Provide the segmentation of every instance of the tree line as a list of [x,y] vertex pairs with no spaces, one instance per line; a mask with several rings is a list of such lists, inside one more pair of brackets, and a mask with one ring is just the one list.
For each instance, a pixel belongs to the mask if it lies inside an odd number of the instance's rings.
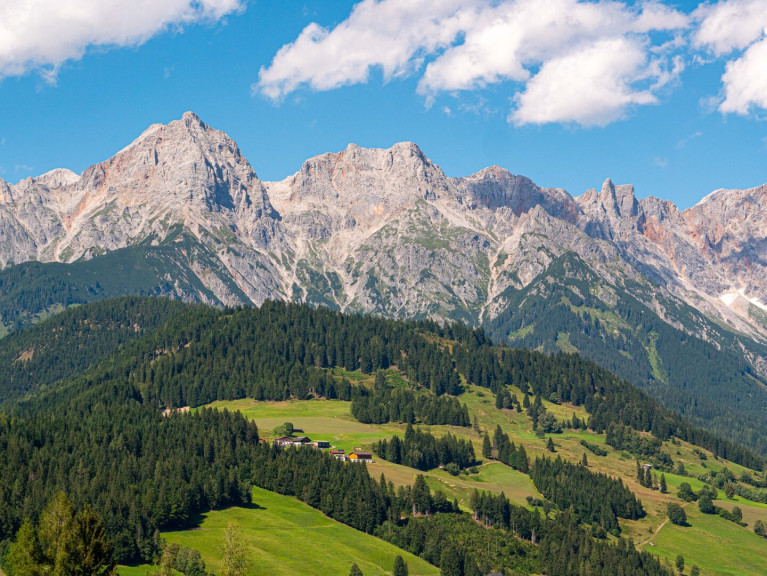
[[596,523],[609,532],[619,533],[618,517],[635,520],[645,515],[642,504],[620,479],[616,479],[601,473],[592,473],[586,466],[574,464],[559,457],[555,459],[538,457],[535,461],[530,472],[530,476],[537,489],[548,499],[555,503],[563,511],[572,509],[575,515],[587,524]]
[[448,471],[464,469],[476,463],[475,453],[471,441],[458,438],[449,433],[439,438],[435,438],[430,432],[417,429],[408,423],[403,440],[396,435],[388,439],[383,439],[373,445],[374,452],[384,459],[394,463],[403,465],[420,470],[429,470],[443,465]]

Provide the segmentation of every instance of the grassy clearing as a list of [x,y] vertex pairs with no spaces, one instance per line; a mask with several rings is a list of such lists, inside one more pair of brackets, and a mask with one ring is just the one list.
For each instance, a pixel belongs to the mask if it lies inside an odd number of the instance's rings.
[[[736,498],[732,500],[714,500],[715,506],[731,510],[736,506],[741,509],[743,517],[743,521],[747,524],[746,528],[753,532],[753,526],[757,520],[767,523],[767,506]],[[767,546],[767,539],[764,544]]]
[[[472,419],[476,416],[480,429],[491,434],[499,424],[516,444],[524,445],[531,460],[538,456],[560,456],[571,461],[578,461],[587,453],[590,470],[619,478],[641,499],[647,514],[638,521],[621,521],[623,534],[651,552],[674,560],[677,554],[684,555],[688,565],[697,564],[708,574],[765,574],[767,570],[753,567],[767,564],[761,557],[767,557],[767,542],[754,535],[752,526],[756,519],[767,521],[767,506],[738,498],[717,505],[741,507],[748,528],[740,527],[721,518],[700,514],[695,503],[686,505],[694,530],[672,526],[667,522],[666,507],[670,501],[681,503],[676,496],[679,485],[686,481],[697,492],[705,485],[697,478],[666,473],[669,495],[639,485],[635,480],[636,457],[606,445],[605,436],[586,431],[565,429],[562,434],[551,434],[557,454],[550,454],[545,447],[547,438],[537,438],[526,413],[495,409],[495,398],[487,389],[467,385],[467,392],[459,398],[467,405]],[[315,400],[302,402],[257,402],[253,400],[215,403],[221,407],[240,410],[258,423],[263,435],[268,435],[275,426],[289,420],[314,439],[331,439],[333,444],[345,449],[366,448],[381,438],[405,432],[402,424],[369,425],[359,423],[350,416],[348,402]],[[526,505],[526,496],[539,496],[529,477],[497,462],[484,461],[476,474],[464,474],[454,477],[440,469],[423,473],[430,487],[444,492],[450,500],[457,499],[466,510],[470,492],[475,489],[503,492],[515,504]],[[746,468],[716,458],[704,449],[705,460],[694,452],[694,447],[684,442],[673,444],[666,442],[663,448],[674,460],[683,462],[688,474],[695,475],[727,466],[738,477]],[[372,476],[377,478],[382,473],[396,485],[409,485],[420,472],[378,459],[368,467]],[[438,437],[448,432],[473,442],[476,454],[481,459],[482,435],[470,428],[439,426],[423,426]],[[570,419],[574,413],[581,419],[589,419],[583,408],[565,404],[554,404],[544,400],[544,406],[560,420]],[[581,439],[603,447],[607,452],[606,456],[597,456],[581,445]],[[364,375],[348,372],[347,377],[365,382]],[[521,401],[523,396],[519,389],[511,390]]]
[[[321,513],[293,498],[253,488],[253,506],[246,508],[235,507],[203,514],[198,529],[163,533],[166,540],[199,550],[209,571],[220,572],[220,546],[227,523],[232,522],[239,527],[249,550],[252,562],[248,573],[252,576],[310,575],[347,574],[352,563],[357,563],[366,576],[383,576],[392,573],[394,558],[400,554],[408,564],[410,574],[416,576],[430,576],[439,574],[439,569],[412,555],[381,540],[329,519]],[[130,576],[138,576],[137,572],[124,572]]]
[[[350,403],[336,400],[287,401],[283,402],[260,402],[250,399],[215,402],[209,406],[240,411],[247,417],[256,421],[262,436],[271,436],[273,428],[287,421],[304,430],[304,434],[313,439],[330,440],[334,446],[349,451],[357,449],[369,449],[374,442],[397,434],[403,437],[405,429],[403,424],[389,423],[381,425],[363,424],[353,419],[350,413]],[[515,471],[500,463],[492,462],[480,466],[478,474],[452,476],[442,470],[435,470],[424,473],[431,488],[442,490],[450,500],[456,499],[461,503],[467,502],[471,491],[475,489],[503,492],[514,502],[525,505],[527,496],[539,496],[528,476]],[[382,473],[396,485],[411,485],[419,471],[377,459],[373,464],[368,465],[371,475],[376,478]],[[448,432],[473,441],[476,455],[481,456],[481,436],[471,429],[451,426],[421,426],[439,437]]]
[[714,515],[706,515],[699,512],[695,504],[689,504],[685,506],[690,526],[682,527],[668,523],[645,545],[645,549],[656,555],[670,559],[672,564],[679,553],[683,555],[687,565],[697,564],[704,574],[750,576],[763,576],[767,568],[767,542],[754,534],[747,529]]

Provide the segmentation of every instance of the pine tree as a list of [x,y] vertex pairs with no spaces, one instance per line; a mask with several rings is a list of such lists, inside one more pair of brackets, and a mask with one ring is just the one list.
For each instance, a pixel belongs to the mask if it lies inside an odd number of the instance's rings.
[[550,437],[549,436],[546,447],[548,451],[553,453],[554,451],[555,453],[555,447],[553,441],[554,440]]
[[582,458],[581,463],[584,467],[588,467],[588,460],[587,455],[584,451]]
[[490,459],[492,455],[492,448],[489,436],[486,432],[483,439],[482,454],[484,458]]
[[408,576],[409,573],[407,564],[402,557],[398,555],[395,559],[393,571],[393,576]]
[[660,482],[659,488],[661,493],[665,494],[668,492],[667,487],[665,476],[663,473],[661,473]]
[[353,563],[350,570],[349,576],[363,576],[363,573],[359,567],[356,563]]
[[460,553],[452,546],[448,546],[443,549],[440,558],[440,576],[463,576],[463,564]]

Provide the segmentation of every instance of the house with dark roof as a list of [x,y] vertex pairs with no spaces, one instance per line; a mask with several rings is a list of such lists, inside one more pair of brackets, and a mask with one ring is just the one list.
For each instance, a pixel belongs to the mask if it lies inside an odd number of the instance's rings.
[[348,460],[352,462],[362,462],[373,463],[373,458],[372,453],[364,452],[353,452],[348,456]]

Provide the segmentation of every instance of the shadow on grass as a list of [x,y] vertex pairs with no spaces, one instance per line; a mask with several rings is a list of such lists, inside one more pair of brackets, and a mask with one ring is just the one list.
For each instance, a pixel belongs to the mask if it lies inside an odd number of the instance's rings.
[[233,508],[238,508],[246,510],[266,510],[267,508],[255,502],[250,503],[208,510],[194,513],[190,515],[188,519],[168,526],[162,529],[176,531],[200,529],[204,520],[205,520],[210,512],[214,510],[219,511],[227,510]]

